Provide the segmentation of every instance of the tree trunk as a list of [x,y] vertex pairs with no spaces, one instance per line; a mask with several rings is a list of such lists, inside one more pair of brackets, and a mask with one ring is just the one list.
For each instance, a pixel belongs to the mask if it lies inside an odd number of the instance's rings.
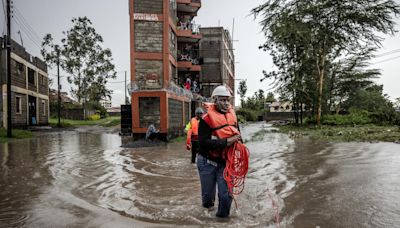
[[324,55],[320,56],[322,57],[321,63],[319,63],[319,56],[317,56],[317,63],[319,88],[318,89],[318,95],[317,110],[317,114],[316,118],[317,124],[320,128],[321,124],[321,121],[322,105],[323,87],[324,77],[324,71],[325,57]]

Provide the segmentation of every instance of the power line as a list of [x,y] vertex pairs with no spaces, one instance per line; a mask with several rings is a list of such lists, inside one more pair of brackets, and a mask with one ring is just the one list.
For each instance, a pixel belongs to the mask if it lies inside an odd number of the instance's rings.
[[32,43],[40,49],[41,49],[40,45],[32,36],[21,23],[17,17],[12,18],[14,19],[15,18],[14,22],[19,26],[21,30],[25,32],[26,37],[28,37],[32,42]]
[[118,83],[124,83],[126,81],[124,80],[125,81],[121,81],[111,82],[106,82],[109,83],[113,83],[111,84]]
[[374,56],[377,58],[392,54],[399,52],[400,52],[400,49],[397,49],[390,51]]
[[28,29],[32,34],[37,39],[40,41],[41,39],[40,37],[36,32],[25,18],[21,12],[20,13],[19,9],[14,6],[16,14],[17,17],[18,15],[21,19],[23,23],[24,24],[25,24]]
[[395,56],[397,57],[394,57],[380,61],[370,64],[372,65],[385,62],[393,60],[400,58],[400,56]]

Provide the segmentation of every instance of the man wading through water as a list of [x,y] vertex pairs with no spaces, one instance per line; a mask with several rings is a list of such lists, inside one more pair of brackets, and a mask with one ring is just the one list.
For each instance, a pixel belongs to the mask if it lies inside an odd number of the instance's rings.
[[241,137],[235,113],[230,104],[231,94],[229,90],[224,86],[217,86],[212,93],[212,98],[214,103],[209,106],[207,112],[200,121],[199,126],[199,137],[200,149],[197,161],[197,165],[199,173],[201,185],[202,204],[204,208],[213,209],[216,191],[216,187],[218,187],[218,209],[216,215],[218,217],[228,217],[230,212],[232,197],[229,192],[228,187],[223,175],[226,163],[226,152],[228,148],[236,142],[240,141]]

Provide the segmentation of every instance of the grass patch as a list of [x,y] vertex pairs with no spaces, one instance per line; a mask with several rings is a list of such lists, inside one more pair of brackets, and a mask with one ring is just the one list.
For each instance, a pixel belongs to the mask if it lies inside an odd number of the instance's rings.
[[8,138],[7,135],[7,130],[3,128],[0,128],[0,143],[3,143],[11,141],[17,139],[21,139],[32,138],[34,137],[34,133],[31,132],[31,131],[15,129],[12,130],[12,138]]
[[303,126],[285,125],[287,126],[278,126],[282,133],[289,133],[292,135],[307,135],[315,139],[329,141],[345,141],[343,142],[356,141],[362,142],[369,141],[374,141],[395,142],[400,141],[400,127],[396,126],[378,126],[374,125],[346,126],[324,126],[318,127],[313,125]]
[[[103,119],[97,120],[77,120],[65,119],[61,119],[61,127],[65,128],[67,127],[86,126],[93,126],[97,125],[105,127],[111,127],[116,126],[120,124],[120,117],[108,117]],[[57,127],[58,122],[58,118],[50,118],[49,120],[49,124],[53,127]]]

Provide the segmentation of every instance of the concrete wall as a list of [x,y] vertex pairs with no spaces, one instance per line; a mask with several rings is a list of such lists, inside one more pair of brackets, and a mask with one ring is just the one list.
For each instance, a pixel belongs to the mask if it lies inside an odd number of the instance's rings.
[[163,85],[163,68],[162,61],[152,60],[135,60],[135,74],[136,80],[138,87],[142,90],[161,89]]
[[208,97],[210,96],[213,89],[219,84],[225,84],[229,86],[235,92],[234,83],[235,75],[233,50],[231,38],[228,32],[222,27],[210,27],[208,28],[200,28],[200,32],[203,36],[200,42],[200,54],[203,58],[204,62],[202,66],[202,74],[201,81],[203,89],[202,91],[202,95]]
[[48,78],[40,74],[38,74],[38,78],[39,92],[40,94],[49,95],[48,80]]
[[41,99],[39,97],[37,106],[39,110],[39,125],[48,125],[48,119],[49,111],[48,109],[49,105],[47,100]]
[[185,117],[185,121],[184,124],[186,124],[190,121],[191,117],[191,113],[190,106],[191,106],[189,102],[184,102]]
[[134,36],[135,42],[135,51],[140,52],[162,52],[163,36],[163,24],[162,22],[140,21],[135,21],[134,24],[135,32]]
[[173,99],[169,98],[168,101],[168,117],[169,124],[168,133],[169,137],[175,137],[183,134],[184,125],[183,120],[183,106],[182,101],[180,101]]
[[139,13],[158,14],[162,14],[163,12],[163,0],[135,0],[134,3],[134,13]]
[[[11,61],[11,67],[12,73],[11,71],[12,81],[11,79],[12,85],[23,88],[26,88],[26,68],[24,64],[17,62],[13,59]],[[6,73],[4,73],[4,79],[6,79]],[[6,80],[3,81],[6,83]]]
[[157,128],[160,128],[160,98],[158,97],[140,97],[139,100],[139,115],[140,127],[143,128],[147,128],[149,125],[154,123]]
[[[13,92],[11,97],[12,109],[11,107],[12,119],[12,126],[21,127],[23,127],[27,126],[27,111],[28,113],[27,104],[27,96],[24,94],[15,93]],[[17,104],[16,103],[16,98],[17,96],[21,98],[21,113],[17,114],[16,111]]]
[[170,70],[169,74],[170,80],[177,81],[178,79],[178,72],[176,67],[174,67],[170,62]]
[[170,53],[175,59],[176,61],[177,59],[177,38],[175,34],[171,28],[170,27],[169,38],[169,47]]
[[[12,40],[12,49],[11,72],[13,90],[11,100],[12,104],[11,108],[12,114],[12,122],[14,127],[26,127],[28,124],[27,117],[28,113],[27,102],[27,95],[28,93],[35,97],[40,96],[37,92],[37,86],[39,86],[39,93],[48,96],[48,78],[43,75],[39,75],[38,71],[47,72],[47,66],[43,61],[36,57],[32,56],[20,45]],[[0,90],[2,95],[4,93],[3,88],[5,88],[6,80],[6,51],[2,49],[0,56]],[[0,98],[0,126],[4,127],[3,122],[5,115],[3,107],[7,105],[3,103],[7,101],[1,95]],[[28,83],[28,88],[27,84],[28,68],[33,68],[32,74],[33,73],[35,80],[35,84]],[[21,114],[16,113],[16,96],[21,97]],[[40,116],[39,112],[38,123],[43,125],[48,123],[48,114],[45,116]],[[48,110],[48,105],[47,98],[43,96],[42,98],[38,98],[36,108],[38,111],[41,107],[41,101],[42,99],[46,100],[46,107]],[[4,41],[0,36],[0,44]],[[38,75],[41,76],[38,81]]]

